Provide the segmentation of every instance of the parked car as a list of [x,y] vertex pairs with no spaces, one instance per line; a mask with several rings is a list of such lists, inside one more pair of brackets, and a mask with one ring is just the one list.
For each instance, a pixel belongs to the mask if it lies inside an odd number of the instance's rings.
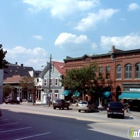
[[65,101],[67,100],[61,99],[57,99],[55,100],[54,100],[52,104],[53,104],[53,108],[56,109],[57,108],[62,109],[67,108],[68,110],[70,105],[69,102]]
[[124,118],[124,107],[122,103],[120,102],[111,102],[108,104],[107,113],[107,117],[110,118],[108,117],[118,116],[122,116],[120,117]]
[[90,112],[95,110],[95,104],[94,104],[90,102],[81,100],[81,101],[78,102],[78,111],[81,112],[81,111]]
[[7,98],[3,101],[7,104],[9,103],[13,104],[14,103],[19,104],[21,102],[16,99],[12,98]]
[[0,118],[2,115],[2,113],[0,109]]

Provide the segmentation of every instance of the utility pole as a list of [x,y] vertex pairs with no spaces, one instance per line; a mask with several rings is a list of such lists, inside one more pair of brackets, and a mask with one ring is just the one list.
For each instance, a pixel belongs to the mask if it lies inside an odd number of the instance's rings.
[[48,95],[49,93],[48,99],[49,107],[50,105],[50,100],[51,96],[50,92],[51,86],[51,72],[52,64],[51,63],[52,55],[50,55],[49,70],[49,91]]

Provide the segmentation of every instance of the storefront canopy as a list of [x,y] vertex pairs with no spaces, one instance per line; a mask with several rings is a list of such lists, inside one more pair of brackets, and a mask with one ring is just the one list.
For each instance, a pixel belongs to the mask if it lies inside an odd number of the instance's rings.
[[62,95],[67,96],[70,94],[71,90],[65,90],[62,94]]
[[119,97],[119,99],[133,99],[140,100],[140,92],[123,92]]
[[73,97],[79,97],[81,93],[77,91],[75,91],[73,95]]
[[109,98],[111,94],[111,92],[109,91],[105,91],[104,93],[103,91],[103,95],[105,98]]

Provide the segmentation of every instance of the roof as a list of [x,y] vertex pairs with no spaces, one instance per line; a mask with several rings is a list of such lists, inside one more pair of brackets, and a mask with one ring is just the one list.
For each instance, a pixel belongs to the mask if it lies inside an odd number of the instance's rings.
[[[65,67],[64,66],[65,64],[63,62],[51,61],[52,62],[54,67],[58,70],[61,75],[64,75],[65,71]],[[42,78],[46,73],[49,69],[49,63],[47,63],[47,65],[40,74],[40,75],[38,76]]]
[[19,65],[17,63],[15,64],[9,64],[11,63],[7,64],[8,68],[4,68],[4,80],[8,78],[17,77],[15,76],[19,77],[20,76],[21,77],[26,76],[30,76],[30,75],[29,71],[33,71],[35,70],[31,67],[23,66],[23,64]]
[[133,53],[140,52],[140,49],[130,50],[125,50],[127,51],[117,49],[114,47],[112,48],[114,49],[112,53],[112,50],[107,53],[102,54],[98,54],[88,55],[86,54],[80,57],[74,57],[76,58],[68,56],[67,56],[65,60],[64,58],[64,62],[67,61],[75,60],[79,60],[83,59],[87,57],[91,58],[95,58],[109,56],[113,53],[113,54],[117,55],[128,54]]
[[3,81],[5,84],[8,83],[19,83],[22,78],[20,75],[15,76],[9,77],[3,80]]
[[64,75],[65,71],[65,66],[64,68],[65,64],[62,62],[60,62],[52,61],[54,65],[54,67],[58,70],[61,75]]

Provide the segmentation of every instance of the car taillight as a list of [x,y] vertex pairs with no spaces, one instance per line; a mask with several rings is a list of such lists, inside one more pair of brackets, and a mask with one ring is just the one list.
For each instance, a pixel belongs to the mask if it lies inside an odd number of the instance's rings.
[[107,111],[109,111],[109,108],[107,108]]
[[124,111],[124,109],[121,110]]

